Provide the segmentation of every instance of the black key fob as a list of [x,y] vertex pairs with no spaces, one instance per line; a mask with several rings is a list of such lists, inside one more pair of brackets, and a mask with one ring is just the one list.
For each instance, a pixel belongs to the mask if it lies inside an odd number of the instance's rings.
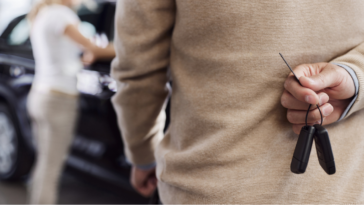
[[301,130],[295,149],[291,164],[291,170],[293,173],[300,174],[304,173],[307,167],[309,159],[313,141],[314,136],[315,132],[315,127],[313,126],[303,126]]
[[328,132],[324,127],[318,124],[317,124],[313,126],[316,128],[314,129],[316,129],[314,138],[315,142],[316,149],[319,162],[319,163],[326,173],[330,175],[335,173],[337,171],[336,170],[333,153],[329,137]]

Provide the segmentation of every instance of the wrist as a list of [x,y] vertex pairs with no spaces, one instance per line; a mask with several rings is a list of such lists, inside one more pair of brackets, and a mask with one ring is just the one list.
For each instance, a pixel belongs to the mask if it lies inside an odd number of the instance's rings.
[[156,167],[156,163],[154,162],[149,164],[143,165],[132,165],[138,169],[143,170],[150,170],[155,168]]
[[126,157],[125,161],[134,168],[136,168],[140,170],[150,170],[156,167],[156,162],[152,162],[147,164],[137,164],[133,163],[128,159]]
[[350,98],[347,99],[345,105],[342,107],[343,111],[338,121],[339,121],[346,117],[352,107],[358,96],[359,88],[359,81],[357,76],[354,70],[350,67],[346,65],[337,63],[331,63],[338,66],[344,70],[346,71],[345,75],[349,74],[351,76],[355,89],[354,95]]
[[350,79],[350,83],[352,83],[354,90],[355,90],[353,95],[349,98],[353,97],[358,94],[359,88],[359,81],[357,76],[354,70],[348,66],[343,64],[335,63],[331,63],[341,68],[339,72],[343,75],[348,76],[349,73]]

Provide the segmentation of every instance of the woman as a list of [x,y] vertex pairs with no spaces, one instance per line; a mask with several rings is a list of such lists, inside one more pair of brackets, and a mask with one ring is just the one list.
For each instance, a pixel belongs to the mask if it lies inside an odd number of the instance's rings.
[[29,95],[28,108],[36,138],[38,151],[37,162],[34,172],[30,192],[30,202],[33,204],[54,204],[57,200],[58,181],[65,161],[72,138],[77,116],[78,92],[76,86],[76,76],[78,72],[82,67],[80,56],[81,48],[87,54],[84,60],[91,64],[93,60],[103,58],[111,59],[115,54],[112,45],[105,48],[98,47],[80,33],[77,28],[80,21],[78,17],[72,9],[79,5],[81,1],[73,0],[40,0],[28,15],[32,25],[31,35],[31,39],[36,66],[36,72],[35,77],[31,91]]

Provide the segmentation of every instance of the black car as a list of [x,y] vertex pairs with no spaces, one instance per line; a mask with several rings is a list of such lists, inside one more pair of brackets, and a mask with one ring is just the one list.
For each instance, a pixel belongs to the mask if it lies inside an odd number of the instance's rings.
[[[77,131],[72,146],[72,150],[67,162],[67,169],[93,182],[115,190],[123,190],[134,191],[129,183],[129,176],[130,166],[126,163],[123,151],[123,145],[118,127],[115,113],[110,100],[115,91],[115,82],[109,77],[110,62],[97,62],[82,71],[78,77],[78,88],[81,93],[80,102],[80,115],[77,127]],[[16,18],[10,23],[0,37],[0,180],[15,180],[27,177],[34,163],[36,149],[26,108],[26,101],[34,76],[34,62],[29,34],[29,26],[25,15]],[[78,14],[86,30],[104,34],[108,39],[113,39],[115,3],[109,2],[98,3],[98,8],[92,11],[86,8],[79,9]]]

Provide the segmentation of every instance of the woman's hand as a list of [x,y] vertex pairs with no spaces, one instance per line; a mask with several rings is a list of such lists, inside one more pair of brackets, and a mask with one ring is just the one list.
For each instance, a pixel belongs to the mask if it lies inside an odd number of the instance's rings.
[[115,52],[114,48],[112,44],[109,44],[108,46],[104,48],[98,47],[96,46],[91,49],[85,49],[83,54],[82,59],[81,59],[84,65],[90,65],[96,61],[99,60],[112,60],[115,56]]
[[84,56],[83,54],[82,60],[85,65],[89,65],[91,64],[97,60],[110,60],[114,58],[115,56],[115,51],[113,45],[114,44],[109,44],[107,47],[103,48],[96,45],[88,39],[81,34],[78,29],[75,25],[70,24],[65,28],[64,35],[68,36],[71,39],[82,47],[84,51]]
[[[355,93],[355,85],[349,73],[344,69],[334,64],[328,63],[317,63],[313,64],[305,64],[297,66],[294,70],[302,86],[296,81],[294,75],[291,73],[286,80],[284,86],[285,90],[281,97],[281,104],[288,109],[287,114],[287,118],[290,123],[292,123],[293,131],[298,134],[305,123],[306,114],[309,104],[317,105],[318,104],[323,115],[323,125],[332,123],[338,120],[350,102]],[[316,106],[311,106],[311,110],[308,115],[308,124],[319,124],[321,119],[320,114]]]
[[94,53],[91,51],[85,50],[83,54],[81,59],[84,65],[90,65],[96,61],[96,57]]

